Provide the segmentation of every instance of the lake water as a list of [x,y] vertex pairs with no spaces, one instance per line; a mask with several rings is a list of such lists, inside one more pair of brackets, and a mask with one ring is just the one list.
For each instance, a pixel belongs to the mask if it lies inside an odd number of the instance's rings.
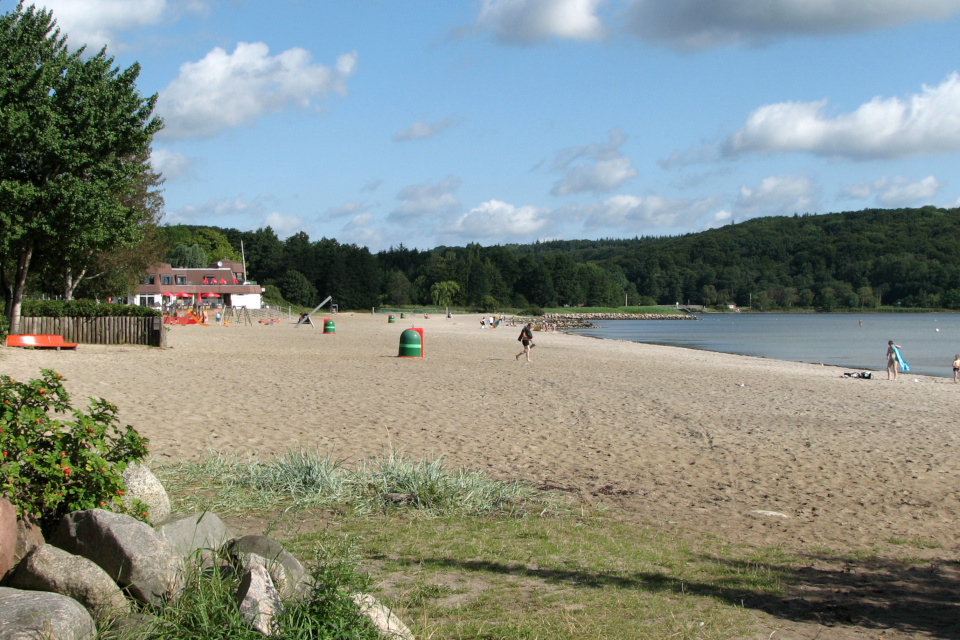
[[887,342],[892,340],[901,346],[901,352],[914,374],[951,377],[954,355],[960,353],[960,314],[889,314],[703,314],[696,320],[593,321],[597,328],[578,330],[574,333],[601,338],[615,339],[809,363],[821,363],[856,370],[885,371]]

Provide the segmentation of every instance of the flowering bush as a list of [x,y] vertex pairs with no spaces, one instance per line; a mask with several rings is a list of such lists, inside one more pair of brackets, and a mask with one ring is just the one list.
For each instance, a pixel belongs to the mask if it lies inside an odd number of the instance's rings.
[[[40,378],[24,383],[0,375],[0,492],[8,497],[21,516],[28,515],[37,518],[43,528],[48,530],[57,523],[62,515],[73,511],[94,508],[125,512],[122,502],[124,487],[121,476],[129,463],[141,460],[147,455],[147,442],[129,424],[123,431],[117,427],[116,406],[103,399],[90,399],[88,414],[72,408],[60,374],[43,368]],[[142,519],[146,516],[142,504],[135,500],[131,514]],[[72,414],[72,420],[56,418],[56,415]]]

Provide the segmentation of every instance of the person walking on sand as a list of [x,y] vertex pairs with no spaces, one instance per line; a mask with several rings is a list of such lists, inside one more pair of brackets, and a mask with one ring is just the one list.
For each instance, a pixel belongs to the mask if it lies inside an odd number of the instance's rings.
[[887,373],[887,380],[891,379],[896,380],[897,378],[899,367],[899,359],[897,349],[902,348],[891,340],[888,342],[887,357],[887,365],[886,369]]
[[520,355],[525,355],[527,363],[531,361],[530,356],[530,349],[534,344],[532,331],[533,327],[533,323],[529,323],[523,327],[519,336],[518,339],[523,345],[523,351],[515,356],[515,359],[519,359]]
[[960,382],[960,379],[957,378],[960,377],[960,354],[956,354],[954,360],[952,364],[953,372],[953,381],[956,383]]

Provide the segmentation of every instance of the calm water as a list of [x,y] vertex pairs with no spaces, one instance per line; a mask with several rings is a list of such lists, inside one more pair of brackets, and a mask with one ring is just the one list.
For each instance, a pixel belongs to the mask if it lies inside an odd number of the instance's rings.
[[[821,363],[857,370],[885,371],[887,342],[893,340],[902,347],[901,352],[914,374],[951,377],[953,356],[960,352],[960,314],[730,314],[701,315],[702,320],[595,321],[597,328],[576,331],[583,335],[762,357],[809,363]],[[862,318],[863,326],[857,324]]]

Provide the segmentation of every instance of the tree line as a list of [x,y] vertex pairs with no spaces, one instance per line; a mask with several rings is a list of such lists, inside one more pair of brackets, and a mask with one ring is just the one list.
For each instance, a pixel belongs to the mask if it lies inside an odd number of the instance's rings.
[[191,251],[199,267],[221,258],[240,259],[241,240],[249,277],[268,287],[268,294],[309,307],[331,294],[341,308],[361,309],[379,306],[450,305],[489,310],[507,307],[612,306],[686,303],[710,306],[733,304],[764,310],[811,308],[827,311],[842,308],[913,307],[960,309],[960,209],[924,208],[919,209],[871,210],[818,215],[758,218],[712,230],[673,237],[559,241],[517,245],[442,247],[422,251],[400,245],[379,252],[325,238],[313,241],[302,231],[282,241],[270,227],[249,231],[208,227],[172,226],[159,229],[170,248],[166,257],[182,263]]

